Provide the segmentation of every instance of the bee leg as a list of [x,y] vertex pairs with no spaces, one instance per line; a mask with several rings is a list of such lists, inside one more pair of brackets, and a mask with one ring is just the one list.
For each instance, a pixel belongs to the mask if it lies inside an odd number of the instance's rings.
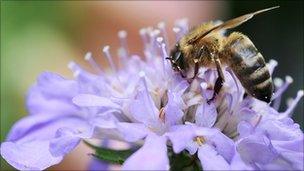
[[178,66],[177,65],[177,69],[180,74],[182,78],[186,78],[186,77],[182,71],[182,69]]
[[220,91],[222,87],[225,80],[223,72],[221,66],[220,60],[217,58],[215,58],[215,63],[217,68],[218,76],[215,83],[214,88],[214,92],[212,98],[207,101],[208,104],[216,98],[216,96]]
[[199,70],[199,66],[198,62],[195,62],[194,70],[194,74],[192,78],[191,77],[192,81],[196,76],[197,75]]

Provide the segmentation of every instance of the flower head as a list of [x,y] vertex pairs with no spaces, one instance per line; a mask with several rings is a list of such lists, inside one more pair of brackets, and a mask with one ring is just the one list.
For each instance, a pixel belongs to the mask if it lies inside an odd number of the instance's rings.
[[[72,70],[75,79],[68,80],[56,74],[46,72],[39,76],[36,84],[31,88],[27,97],[27,106],[29,110],[29,115],[17,122],[10,132],[5,142],[1,143],[1,154],[3,158],[16,168],[22,170],[42,170],[60,162],[64,156],[76,147],[82,139],[114,139],[141,146],[138,150],[129,157],[122,165],[122,169],[131,170],[168,170],[172,164],[172,158],[168,158],[168,153],[178,154],[184,151],[196,161],[200,161],[201,167],[205,170],[300,169],[303,165],[303,134],[298,125],[294,123],[290,117],[293,110],[300,99],[303,95],[303,91],[299,91],[298,95],[290,104],[289,108],[284,112],[278,112],[282,94],[291,82],[291,78],[287,77],[285,83],[279,79],[275,79],[276,91],[273,98],[272,106],[247,95],[245,90],[229,67],[224,67],[224,73],[226,80],[222,89],[213,102],[207,103],[213,93],[213,88],[217,75],[216,69],[201,67],[197,77],[191,81],[182,78],[180,74],[173,71],[170,63],[166,59],[168,55],[168,41],[164,23],[159,23],[157,29],[145,28],[139,31],[144,43],[144,58],[135,55],[131,55],[127,48],[126,32],[121,30],[118,34],[122,45],[119,51],[120,67],[114,63],[111,55],[109,46],[104,46],[103,51],[110,67],[109,71],[103,69],[94,60],[92,53],[87,53],[84,58],[96,72],[90,73],[74,62],[69,63],[68,67]],[[173,29],[178,40],[189,29],[186,20],[178,21]],[[277,63],[273,59],[267,64],[271,74]]]

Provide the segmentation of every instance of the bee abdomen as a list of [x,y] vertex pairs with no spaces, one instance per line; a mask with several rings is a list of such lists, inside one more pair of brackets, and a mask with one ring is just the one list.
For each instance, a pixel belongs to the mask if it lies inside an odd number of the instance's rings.
[[228,63],[232,69],[234,73],[238,78],[243,86],[250,95],[258,99],[262,100],[266,102],[270,102],[272,94],[272,80],[270,74],[263,57],[255,47],[253,43],[246,36],[239,33],[233,33],[228,37],[229,41],[226,45],[226,49],[229,49],[227,54],[229,54],[229,59]]
[[240,74],[244,76],[241,78],[245,80],[244,81],[251,85],[257,85],[261,83],[262,83],[270,78],[270,74],[263,58],[261,54],[259,52],[258,54],[252,57],[250,63],[252,63],[253,64],[248,64],[247,59],[243,59],[245,60],[241,62],[240,65],[236,66],[237,67],[242,66],[239,69]]

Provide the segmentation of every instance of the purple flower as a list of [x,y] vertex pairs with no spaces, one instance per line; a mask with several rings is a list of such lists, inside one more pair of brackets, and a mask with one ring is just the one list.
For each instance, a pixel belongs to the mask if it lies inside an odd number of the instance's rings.
[[[92,73],[86,71],[73,61],[68,66],[72,71],[76,79],[68,80],[56,74],[45,72],[39,77],[36,84],[31,88],[27,97],[27,106],[30,114],[17,122],[12,128],[5,142],[1,142],[1,156],[10,164],[17,169],[24,170],[42,170],[60,162],[64,156],[76,147],[82,139],[112,139],[126,142],[133,146],[141,146],[122,165],[123,170],[169,170],[172,163],[168,154],[172,152],[176,154],[185,152],[199,162],[203,170],[271,170],[288,169],[301,170],[303,166],[303,133],[298,126],[290,117],[293,110],[303,95],[303,91],[299,91],[298,95],[289,105],[288,109],[284,112],[278,112],[282,94],[293,80],[286,76],[286,81],[276,78],[274,82],[277,89],[273,98],[272,106],[249,96],[245,96],[245,90],[229,67],[224,68],[225,84],[215,100],[208,105],[207,100],[211,98],[217,73],[214,69],[206,68],[200,68],[198,76],[193,80],[189,82],[181,77],[179,73],[175,73],[166,59],[168,50],[168,41],[164,23],[159,23],[157,29],[149,28],[141,29],[140,34],[144,43],[144,59],[138,56],[129,54],[126,42],[126,32],[122,31],[118,34],[122,45],[119,50],[120,66],[114,64],[108,45],[103,50],[111,70],[102,69],[95,61],[91,53],[85,54],[85,59],[96,72]],[[176,34],[177,39],[187,32],[188,27],[186,19],[177,22],[173,30]],[[90,169],[107,168],[106,164],[93,161]],[[272,74],[277,62],[271,59],[267,65]]]

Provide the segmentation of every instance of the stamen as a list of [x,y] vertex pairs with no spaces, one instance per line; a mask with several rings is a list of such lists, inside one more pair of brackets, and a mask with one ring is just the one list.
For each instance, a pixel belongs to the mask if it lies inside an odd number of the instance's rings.
[[[282,81],[281,81],[278,79],[274,79],[274,83],[276,87],[280,87],[279,88],[275,93],[273,97],[273,99],[275,99],[279,97],[285,92],[288,87],[293,81],[292,77],[290,76],[286,76],[285,78],[285,82],[282,86]],[[280,85],[281,83],[281,87]]]
[[126,58],[128,56],[128,52],[127,39],[127,32],[123,30],[122,30],[118,32],[118,36],[120,41],[121,47],[121,48],[123,51],[122,57]]
[[[276,110],[278,111],[280,107],[281,101],[281,97],[283,96],[279,96],[273,100],[273,104],[272,107]],[[280,78],[274,78],[274,81],[273,81],[276,88],[277,89],[279,89],[283,84],[284,83],[282,79]]]
[[163,42],[164,38],[162,37],[157,37],[157,39],[156,39],[159,44],[161,44]]
[[143,42],[144,46],[144,51],[147,50],[148,46],[147,33],[147,29],[143,28],[139,30],[139,33]]
[[287,110],[283,113],[282,113],[280,117],[284,118],[286,117],[290,117],[291,115],[291,114],[297,105],[300,100],[303,96],[304,95],[304,91],[303,90],[299,90],[297,93],[297,95],[295,99],[293,100],[292,101],[290,105],[288,106]]
[[106,45],[108,46],[104,46],[103,51],[108,61],[113,72],[116,72],[116,68],[113,61],[112,57],[109,51],[110,46]]
[[288,87],[293,81],[292,77],[288,76],[286,76],[285,79],[285,83],[279,78],[275,78],[274,80],[274,84],[277,89],[277,90],[274,95],[272,99],[274,99],[273,102],[273,107],[275,110],[279,110],[281,102],[282,95],[286,90]]
[[164,77],[167,78],[167,74],[166,69],[168,64],[167,61],[168,54],[167,53],[166,45],[167,44],[163,43],[164,38],[163,40],[163,37],[159,37],[158,36],[157,41],[159,44],[161,48],[162,56],[162,65],[163,69]]
[[144,71],[140,71],[139,74],[139,76],[140,78],[143,83],[145,91],[146,97],[148,99],[149,107],[151,113],[154,117],[155,111],[153,109],[154,103],[151,98],[149,92],[145,76],[145,72]]
[[157,48],[157,36],[158,38],[160,34],[160,30],[158,29],[154,29],[156,30],[152,30],[149,34],[150,40],[150,54],[151,52],[153,56],[155,56],[157,51],[156,46]]
[[165,112],[164,107],[162,107],[159,112],[159,118],[164,124],[165,122]]
[[99,73],[97,74],[102,74],[103,72],[99,66],[94,59],[93,60],[92,53],[91,52],[87,52],[84,58],[87,62],[88,61],[92,68],[97,72]]
[[73,73],[73,77],[77,78],[81,72],[82,70],[82,68],[77,64],[73,61],[71,61],[68,63],[68,67]]
[[157,25],[158,28],[161,32],[164,38],[164,43],[165,41],[166,46],[170,46],[168,44],[168,36],[166,30],[165,26],[166,28],[165,22],[159,22]]
[[183,18],[183,19],[178,20],[175,22],[175,26],[179,27],[181,30],[182,34],[186,34],[188,31],[188,19],[187,18]]
[[178,40],[182,37],[181,30],[181,29],[177,27],[173,27],[173,29],[172,29],[175,34],[176,38],[176,41],[180,41]]
[[199,136],[195,137],[193,141],[194,141],[200,146],[201,146],[206,143],[206,141],[204,137],[202,136]]
[[271,76],[275,68],[278,64],[278,62],[276,60],[272,59],[271,59],[267,65],[267,66],[269,70]]
[[206,91],[208,87],[208,84],[206,82],[202,82],[200,85],[200,86],[202,90],[202,94],[204,98],[204,99],[208,100],[208,98],[206,94]]

